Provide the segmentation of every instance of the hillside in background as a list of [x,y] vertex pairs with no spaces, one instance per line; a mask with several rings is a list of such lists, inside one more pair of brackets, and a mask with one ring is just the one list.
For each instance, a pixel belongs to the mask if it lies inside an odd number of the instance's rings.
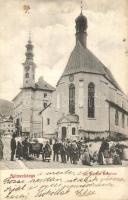
[[0,99],[0,115],[5,116],[13,115],[13,103],[10,102],[6,100],[2,99]]

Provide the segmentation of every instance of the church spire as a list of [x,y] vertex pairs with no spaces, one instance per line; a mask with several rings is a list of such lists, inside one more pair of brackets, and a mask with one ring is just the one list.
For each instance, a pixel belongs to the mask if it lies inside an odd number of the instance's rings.
[[83,2],[81,0],[81,16],[82,14],[83,6]]
[[29,37],[28,42],[26,46],[26,52],[25,54],[26,58],[24,64],[23,62],[24,70],[23,85],[23,87],[34,87],[35,83],[35,70],[36,66],[33,60],[34,55],[33,53],[33,49],[34,47],[31,40],[31,34],[29,31]]
[[87,32],[87,26],[88,28],[87,22],[87,18],[83,15],[82,11],[83,13],[83,5],[81,0],[81,11],[80,15],[76,18],[75,23],[76,21],[76,27],[75,25],[76,29],[76,42],[79,41],[80,41],[83,46],[86,47]]
[[31,41],[31,30],[29,30],[29,41]]
[[26,61],[30,61],[29,62],[31,61],[32,63],[34,55],[33,52],[33,47],[35,46],[32,45],[31,36],[29,32],[29,38],[28,42],[26,46],[26,51],[25,55],[26,57]]

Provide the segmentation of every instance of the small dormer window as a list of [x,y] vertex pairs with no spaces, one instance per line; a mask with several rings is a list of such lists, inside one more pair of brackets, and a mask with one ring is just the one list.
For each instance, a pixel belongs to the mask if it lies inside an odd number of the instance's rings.
[[44,86],[47,87],[48,87],[46,83]]

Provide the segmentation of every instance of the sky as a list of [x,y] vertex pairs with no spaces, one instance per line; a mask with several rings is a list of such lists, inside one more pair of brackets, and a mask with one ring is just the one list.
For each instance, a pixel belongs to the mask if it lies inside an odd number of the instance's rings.
[[[0,0],[0,17],[1,21],[0,30],[0,98],[12,101],[11,100],[18,94],[23,83],[23,66],[22,64],[25,60],[25,46],[28,40],[29,30],[31,28],[31,36],[34,47],[34,61],[37,65],[36,72],[36,82],[41,75],[49,83],[54,86],[55,86],[63,71],[68,61],[69,56],[75,45],[75,19],[80,13],[80,0],[5,0]],[[83,0],[83,14],[88,18],[88,30],[87,47],[109,68],[122,89],[128,94],[128,55],[125,53],[128,48],[128,33],[126,27],[128,27],[128,13],[127,15],[128,1],[126,0],[118,0],[114,1],[110,0]],[[31,5],[30,14],[24,14],[23,5]]]

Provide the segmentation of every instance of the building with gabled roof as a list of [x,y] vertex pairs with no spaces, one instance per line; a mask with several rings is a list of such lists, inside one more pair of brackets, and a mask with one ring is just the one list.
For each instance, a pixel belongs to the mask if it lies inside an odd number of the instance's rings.
[[65,69],[57,84],[56,89],[52,94],[52,101],[46,109],[42,109],[40,113],[39,113],[42,118],[43,126],[43,135],[48,137],[55,136],[61,139],[69,138],[73,139],[84,138],[93,139],[100,138],[113,137],[116,135],[123,135],[128,138],[128,99],[120,87],[110,71],[87,47],[87,28],[88,26],[87,19],[81,11],[79,16],[75,19],[76,27],[76,44],[70,56]]
[[25,62],[23,64],[23,86],[17,96],[13,99],[14,107],[14,114],[13,118],[14,118],[15,129],[17,136],[41,137],[42,137],[42,120],[39,116],[38,114],[41,109],[47,107],[47,106],[51,100],[52,92],[56,89],[53,87],[42,78],[41,76],[37,82],[35,82],[35,77],[36,65],[33,60],[34,55],[33,52],[33,47],[30,37],[26,46],[26,50],[27,49],[25,54],[26,58]]
[[3,135],[7,135],[12,136],[14,131],[13,118],[11,115],[6,116],[2,116],[1,114],[0,119],[0,131]]

